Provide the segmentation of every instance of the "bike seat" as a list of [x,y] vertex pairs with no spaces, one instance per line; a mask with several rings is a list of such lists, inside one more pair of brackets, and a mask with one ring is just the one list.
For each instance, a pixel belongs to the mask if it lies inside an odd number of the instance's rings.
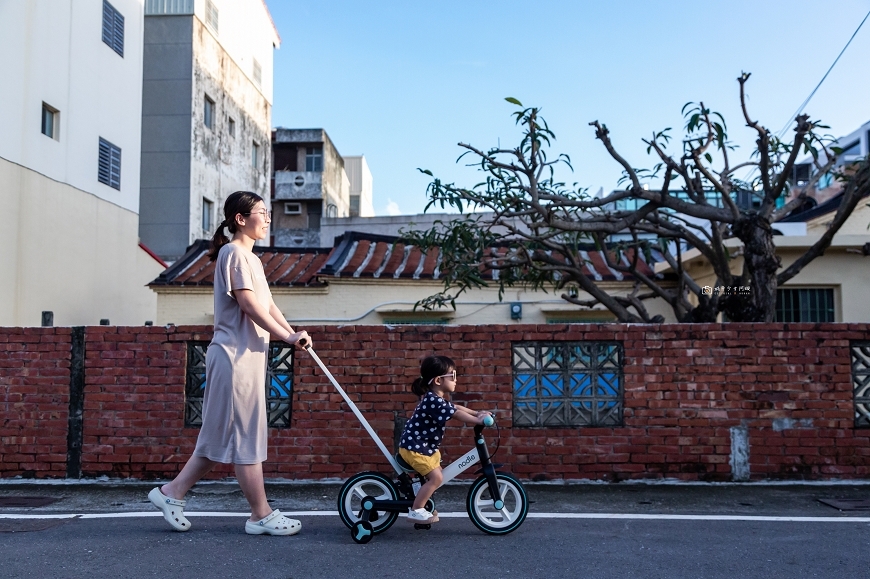
[[397,452],[394,457],[398,464],[405,472],[410,473],[416,473],[415,469],[403,459],[399,453]]

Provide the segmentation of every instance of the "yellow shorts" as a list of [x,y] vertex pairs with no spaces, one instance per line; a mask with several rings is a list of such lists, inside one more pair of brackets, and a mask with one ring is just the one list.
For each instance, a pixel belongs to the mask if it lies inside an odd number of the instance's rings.
[[404,448],[400,448],[399,453],[402,458],[421,475],[426,476],[434,470],[440,467],[441,457],[440,451],[436,450],[432,456],[428,456],[410,451]]

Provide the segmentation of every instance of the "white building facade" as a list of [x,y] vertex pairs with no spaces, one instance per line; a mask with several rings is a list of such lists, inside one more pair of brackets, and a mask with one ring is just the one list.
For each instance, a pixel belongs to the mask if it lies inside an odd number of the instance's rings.
[[344,156],[345,168],[349,181],[349,217],[371,217],[375,215],[373,207],[373,178],[364,155],[358,156]]
[[261,0],[145,0],[144,67],[142,106],[142,190],[140,234],[144,242],[163,258],[172,261],[183,255],[188,245],[199,239],[210,238],[223,218],[223,203],[229,194],[238,190],[254,191],[269,202],[273,52],[281,43],[265,3]]
[[4,127],[0,147],[0,205],[4,208],[6,239],[13,245],[0,253],[0,267],[6,283],[0,284],[0,325],[41,325],[43,311],[53,311],[55,325],[87,325],[107,318],[114,324],[140,324],[154,317],[157,301],[144,284],[164,267],[138,243],[138,219],[140,178],[143,0],[32,0],[0,2],[0,98],[0,126]]

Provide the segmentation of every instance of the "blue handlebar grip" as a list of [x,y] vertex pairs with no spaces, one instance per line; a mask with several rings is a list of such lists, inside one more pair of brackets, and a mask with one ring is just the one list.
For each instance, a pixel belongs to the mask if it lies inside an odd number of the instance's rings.
[[483,422],[484,426],[489,427],[493,426],[495,422],[494,418],[488,415],[484,417]]

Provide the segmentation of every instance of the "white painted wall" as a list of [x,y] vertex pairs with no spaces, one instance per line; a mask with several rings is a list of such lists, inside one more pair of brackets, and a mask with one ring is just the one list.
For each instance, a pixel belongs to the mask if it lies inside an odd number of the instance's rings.
[[[102,42],[102,0],[5,0],[0,2],[0,105],[0,205],[3,209],[6,246],[0,254],[0,326],[39,326],[42,311],[53,311],[55,325],[95,325],[105,317],[115,324],[141,324],[156,317],[156,298],[145,285],[164,268],[138,246],[142,88],[143,0],[111,0],[111,4],[124,16],[124,57]],[[100,136],[121,148],[121,191],[97,181]],[[49,138],[41,133],[42,102],[60,111],[57,138]]]
[[[43,0],[11,1],[0,2],[0,84],[0,124],[3,128],[3,137],[0,141],[0,157],[134,212],[138,213],[141,135],[143,0],[112,0],[112,5],[125,17],[124,58],[102,41],[102,1]],[[100,136],[121,148],[121,191],[98,182],[98,145]],[[60,111],[58,139],[51,139],[41,133],[41,114],[43,101]]]
[[344,156],[345,168],[350,184],[349,192],[350,196],[359,196],[359,217],[372,217],[375,215],[373,207],[373,180],[372,175],[364,155],[358,156]]

